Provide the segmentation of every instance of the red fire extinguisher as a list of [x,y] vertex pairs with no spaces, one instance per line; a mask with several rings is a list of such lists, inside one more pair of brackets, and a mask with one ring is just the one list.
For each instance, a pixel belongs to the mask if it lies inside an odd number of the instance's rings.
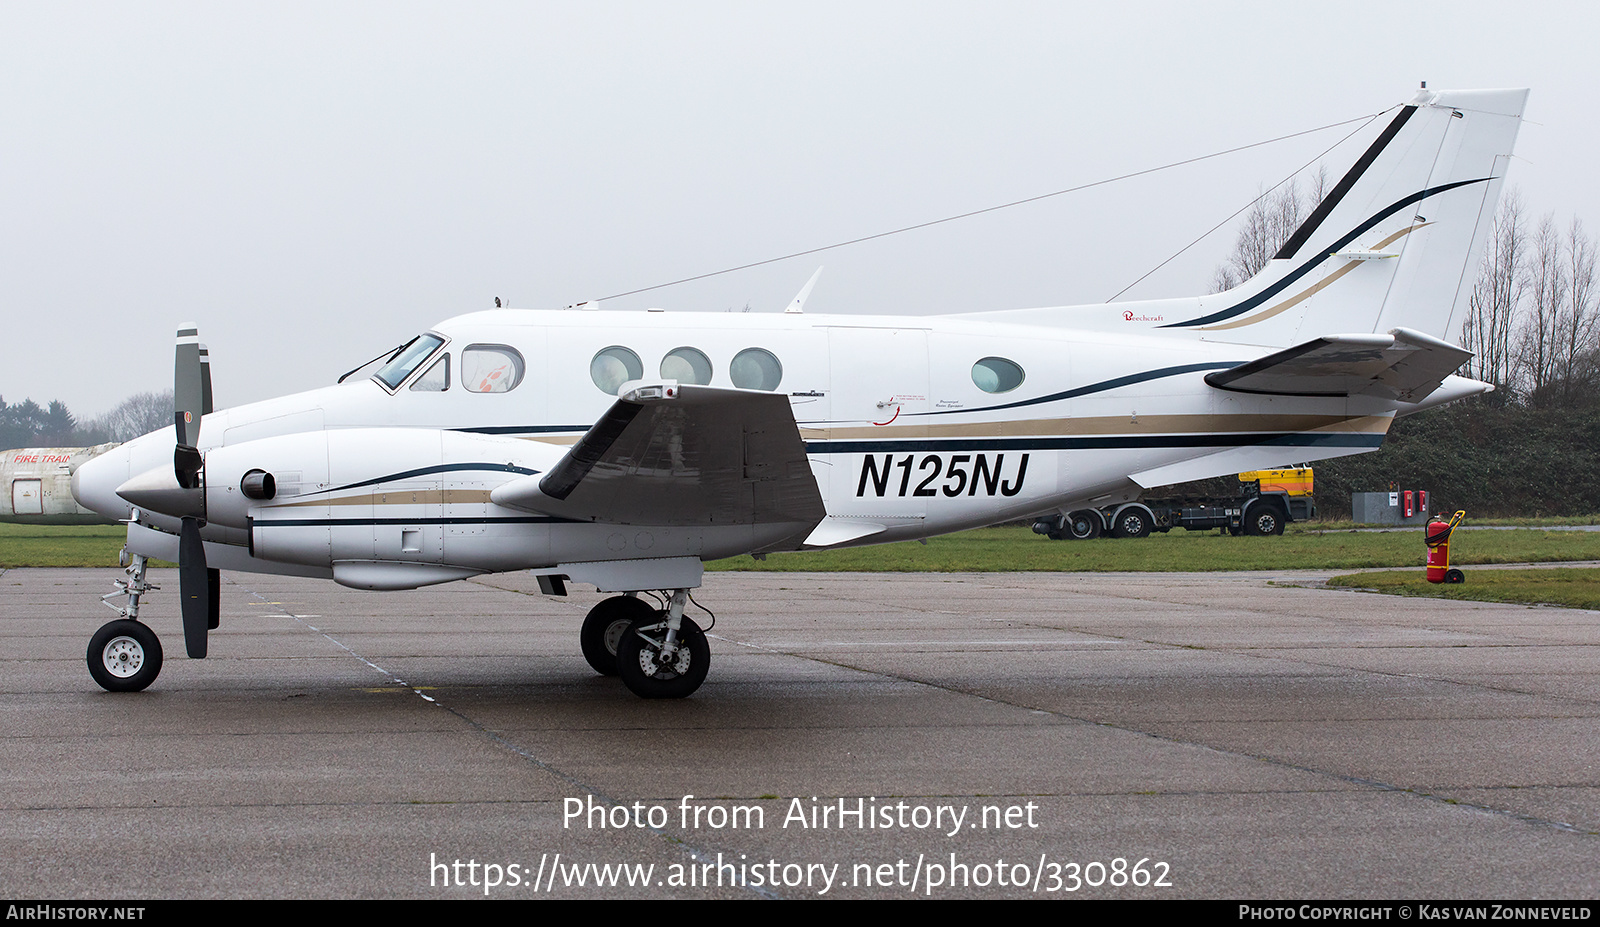
[[1463,571],[1449,567],[1449,543],[1451,534],[1464,517],[1464,511],[1457,511],[1447,523],[1441,516],[1436,516],[1425,528],[1425,542],[1428,548],[1426,576],[1429,582],[1436,583],[1459,584],[1465,581]]

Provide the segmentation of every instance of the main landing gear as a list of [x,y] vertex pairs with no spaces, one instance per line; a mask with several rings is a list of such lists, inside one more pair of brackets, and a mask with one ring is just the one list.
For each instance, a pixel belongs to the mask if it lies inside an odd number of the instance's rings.
[[[128,579],[116,581],[117,590],[102,597],[102,603],[119,612],[119,618],[101,627],[91,638],[86,657],[90,674],[103,689],[116,692],[140,691],[149,686],[156,678],[161,668],[163,653],[158,637],[151,629],[137,620],[142,595],[159,588],[146,581],[147,559],[134,553],[125,569]],[[109,601],[121,595],[127,601],[120,606]]]
[[684,698],[696,691],[706,678],[709,664],[709,646],[704,633],[695,622],[682,614],[688,600],[688,589],[670,591],[665,609],[655,609],[651,604],[630,595],[609,598],[596,605],[585,618],[579,638],[585,658],[596,671],[606,675],[617,675],[632,692],[642,698]]

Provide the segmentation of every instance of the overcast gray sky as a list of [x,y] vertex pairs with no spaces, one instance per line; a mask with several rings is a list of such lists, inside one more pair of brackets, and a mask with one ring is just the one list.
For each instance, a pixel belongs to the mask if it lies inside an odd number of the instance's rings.
[[[507,299],[514,307],[551,308],[1012,200],[1375,112],[1409,99],[1424,78],[1431,88],[1529,86],[1533,91],[1510,178],[1535,214],[1586,217],[1600,229],[1600,185],[1594,167],[1596,4],[1408,3],[1346,7],[1275,3],[531,3],[0,3],[0,315],[5,322],[0,390],[6,401],[63,399],[81,417],[103,412],[133,392],[170,388],[173,329],[195,319],[212,352],[219,404],[230,405],[326,384],[348,368],[442,319]],[[606,302],[606,308],[779,311],[821,263],[828,268],[806,307],[813,312],[919,314],[1103,301],[1334,141],[1347,127],[1211,162],[741,273]],[[1224,229],[1122,298],[1163,297],[1203,291],[1233,236]],[[1335,173],[1350,163],[1370,132],[1328,156]]]

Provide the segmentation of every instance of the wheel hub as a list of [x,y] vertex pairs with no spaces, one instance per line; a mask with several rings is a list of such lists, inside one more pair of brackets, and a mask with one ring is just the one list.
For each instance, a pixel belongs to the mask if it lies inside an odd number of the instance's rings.
[[644,647],[639,654],[640,666],[646,677],[663,681],[673,679],[688,672],[691,662],[690,650],[686,647],[679,647],[671,660],[664,661],[660,659],[660,651],[652,647]]
[[630,623],[629,619],[619,619],[612,622],[606,627],[603,637],[603,641],[606,648],[610,653],[615,654]]
[[103,662],[107,671],[120,678],[127,678],[137,674],[144,662],[144,651],[137,641],[125,636],[119,636],[108,642],[103,651]]

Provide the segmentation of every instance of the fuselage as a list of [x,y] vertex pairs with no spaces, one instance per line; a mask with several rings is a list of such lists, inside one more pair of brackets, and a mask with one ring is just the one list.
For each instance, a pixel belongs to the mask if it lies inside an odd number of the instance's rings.
[[[1189,463],[1186,479],[1370,449],[1380,444],[1396,406],[1370,397],[1276,397],[1227,392],[1206,386],[1203,375],[1253,359],[1261,350],[1148,329],[1127,335],[947,317],[498,310],[443,321],[382,375],[205,415],[199,444],[207,459],[206,541],[245,548],[252,557],[325,570],[340,561],[412,558],[470,572],[542,567],[573,560],[694,556],[707,559],[748,552],[801,547],[807,533],[751,530],[569,524],[495,506],[486,496],[504,481],[549,469],[613,403],[623,382],[667,380],[777,392],[788,396],[828,518],[856,528],[813,536],[812,546],[882,542],[933,535],[1088,503],[1103,505],[1138,497],[1138,475]],[[131,477],[171,465],[171,429],[129,442],[80,471],[75,490],[84,504],[112,518],[128,518],[130,507],[115,491]],[[274,473],[280,490],[272,500],[253,503],[237,493],[238,480],[252,468]],[[144,511],[144,524],[171,532],[177,520]]]
[[71,492],[70,479],[73,469],[116,446],[108,443],[90,447],[47,447],[21,448],[4,451],[0,461],[0,522],[49,525],[75,525],[116,523],[111,519],[78,503]]

